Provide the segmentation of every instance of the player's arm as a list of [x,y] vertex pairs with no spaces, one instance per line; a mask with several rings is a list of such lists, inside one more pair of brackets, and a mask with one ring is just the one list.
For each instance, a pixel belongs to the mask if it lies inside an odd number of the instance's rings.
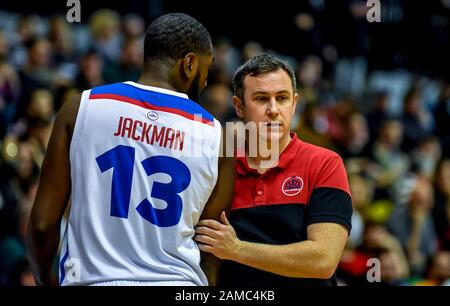
[[53,127],[49,143],[42,167],[38,189],[30,217],[27,243],[28,255],[36,280],[39,285],[56,285],[55,277],[52,272],[53,262],[57,253],[59,241],[60,223],[68,202],[70,196],[71,184],[70,174],[69,151],[71,137],[80,101],[80,95],[77,95],[71,100],[64,104],[57,116]]
[[[231,138],[226,138],[225,132],[223,129],[221,141],[221,150],[223,156],[219,158],[219,171],[216,185],[205,207],[201,216],[201,219],[208,219],[219,220],[220,213],[223,211],[229,211],[233,195],[235,168],[235,161],[234,157],[229,157],[225,156],[226,148],[226,140]],[[220,267],[220,261],[210,253],[202,252],[201,255],[201,266],[208,279],[209,285],[216,285],[217,281],[218,271]]]
[[221,212],[229,210],[233,196],[234,187],[235,165],[235,160],[234,156],[226,156],[227,146],[227,142],[233,141],[231,137],[226,137],[226,131],[222,128],[222,133],[220,147],[221,156],[219,157],[218,166],[218,178],[214,189],[204,208],[200,219],[210,219],[219,220]]

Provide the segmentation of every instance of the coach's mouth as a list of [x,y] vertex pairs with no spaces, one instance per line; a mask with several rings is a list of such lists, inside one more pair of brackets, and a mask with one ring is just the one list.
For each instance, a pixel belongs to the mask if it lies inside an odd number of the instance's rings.
[[271,122],[265,122],[264,125],[265,127],[274,128],[280,127],[284,125],[280,122],[273,121]]

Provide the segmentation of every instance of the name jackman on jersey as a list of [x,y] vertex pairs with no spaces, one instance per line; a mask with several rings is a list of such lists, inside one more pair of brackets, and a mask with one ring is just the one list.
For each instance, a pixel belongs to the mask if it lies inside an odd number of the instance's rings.
[[117,137],[125,137],[137,141],[152,145],[157,145],[161,147],[182,151],[184,144],[185,132],[180,130],[159,126],[153,123],[144,122],[130,118],[121,116],[118,123],[117,130],[113,135]]

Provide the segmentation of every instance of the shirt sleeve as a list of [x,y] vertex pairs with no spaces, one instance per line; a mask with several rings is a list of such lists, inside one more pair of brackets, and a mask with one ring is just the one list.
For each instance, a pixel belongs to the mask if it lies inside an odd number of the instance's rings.
[[311,224],[325,222],[337,223],[343,225],[347,228],[349,233],[351,229],[352,204],[346,172],[342,160],[339,156],[335,156],[326,160],[318,172],[316,177],[314,186],[308,203],[307,212],[307,226]]

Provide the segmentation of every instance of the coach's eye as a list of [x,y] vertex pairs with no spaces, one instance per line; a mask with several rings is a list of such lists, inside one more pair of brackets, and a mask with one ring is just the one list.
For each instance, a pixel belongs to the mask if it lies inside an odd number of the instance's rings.
[[289,97],[287,96],[278,96],[277,99],[278,101],[282,101],[289,100]]

